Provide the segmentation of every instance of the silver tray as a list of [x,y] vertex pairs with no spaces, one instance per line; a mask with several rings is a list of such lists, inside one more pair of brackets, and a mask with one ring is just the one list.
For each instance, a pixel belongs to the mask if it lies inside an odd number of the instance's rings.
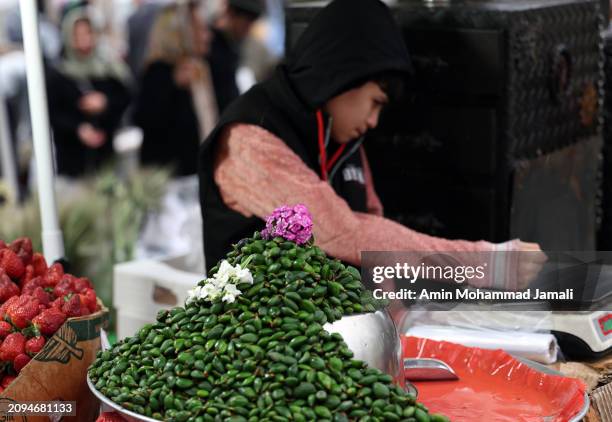
[[[158,422],[158,420],[141,415],[128,410],[113,402],[98,391],[92,383],[88,374],[87,379],[87,384],[92,393],[100,400],[103,410],[108,411],[109,409],[118,413],[129,422],[138,422],[142,421],[147,422]],[[563,374],[533,361],[516,356],[514,358],[536,370],[537,370],[546,374],[563,376]],[[586,415],[589,409],[590,401],[587,393],[584,394],[584,407],[571,419],[567,422],[580,422]]]
[[[546,366],[536,362],[518,356],[512,355],[515,359],[519,361],[540,372],[550,375],[565,376],[560,372],[552,369]],[[590,399],[588,393],[584,392],[584,404],[580,411],[571,419],[567,422],[580,422],[585,417],[588,412],[590,405]]]

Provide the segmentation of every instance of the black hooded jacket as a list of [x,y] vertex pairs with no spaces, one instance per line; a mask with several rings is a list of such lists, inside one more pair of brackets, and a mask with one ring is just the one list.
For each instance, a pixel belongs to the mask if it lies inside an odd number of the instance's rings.
[[[279,66],[272,78],[254,87],[230,105],[221,117],[218,125],[200,147],[200,197],[204,226],[204,243],[207,267],[211,267],[226,254],[232,244],[262,228],[263,221],[256,217],[247,218],[229,208],[224,204],[213,178],[213,160],[216,142],[225,126],[232,123],[244,123],[260,126],[280,138],[314,171],[319,174],[318,128],[316,114],[328,100],[367,81],[369,77],[388,71],[406,72],[411,70],[410,60],[401,34],[387,6],[379,0],[334,0],[317,14],[295,45],[283,65]],[[337,168],[330,182],[335,191],[356,211],[366,211],[366,196],[364,184],[351,178],[344,180],[342,170],[348,166],[362,168],[360,154],[349,146],[337,162]],[[338,145],[331,141],[326,155],[331,156]]]

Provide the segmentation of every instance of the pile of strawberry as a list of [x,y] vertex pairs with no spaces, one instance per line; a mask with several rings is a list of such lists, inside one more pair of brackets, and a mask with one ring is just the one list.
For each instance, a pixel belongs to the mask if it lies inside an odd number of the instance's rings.
[[21,370],[44,346],[48,338],[54,334],[68,318],[88,315],[98,309],[97,298],[92,283],[86,278],[78,278],[69,274],[65,274],[62,265],[58,263],[48,266],[43,255],[33,252],[31,239],[19,238],[8,245],[0,239],[0,375],[0,393],[13,381]]

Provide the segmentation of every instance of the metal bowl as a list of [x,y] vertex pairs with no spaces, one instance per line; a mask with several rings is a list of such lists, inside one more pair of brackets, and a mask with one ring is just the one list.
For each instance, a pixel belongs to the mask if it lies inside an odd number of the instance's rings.
[[[323,328],[330,333],[339,333],[350,348],[354,353],[354,358],[367,362],[369,366],[374,367],[391,375],[396,383],[412,392],[410,383],[406,382],[403,375],[403,359],[400,339],[396,327],[387,310],[380,310],[375,312],[346,316],[339,320],[332,323],[325,324]],[[132,412],[113,402],[98,391],[87,375],[87,383],[90,390],[101,402],[103,411],[116,411],[129,422],[157,422],[157,420]],[[557,375],[563,375],[534,362],[515,357],[535,369],[545,373],[553,373]],[[579,414],[574,416],[569,422],[576,422],[582,419],[589,407],[589,399],[585,392],[585,404]]]
[[117,404],[105,396],[95,388],[95,387],[87,374],[87,384],[91,392],[100,400],[101,406],[101,410],[104,412],[109,411],[113,411],[117,413],[121,416],[128,422],[159,422],[158,420],[142,415],[136,413],[128,410]]
[[[403,372],[401,344],[397,329],[388,311],[385,309],[370,313],[364,313],[346,316],[332,323],[325,324],[323,328],[330,333],[339,333],[354,354],[354,359],[365,361],[368,365],[391,375],[396,383],[404,388],[406,387]],[[115,403],[98,391],[87,376],[87,383],[90,390],[100,401],[104,410],[116,411],[129,422],[155,422],[156,420],[130,411]]]
[[370,366],[378,369],[392,376],[396,384],[405,389],[405,379],[403,373],[401,341],[396,326],[387,310],[383,309],[370,313],[364,313],[346,316],[332,323],[325,324],[323,328],[328,332],[341,334],[348,347],[354,352],[354,358],[365,362]]

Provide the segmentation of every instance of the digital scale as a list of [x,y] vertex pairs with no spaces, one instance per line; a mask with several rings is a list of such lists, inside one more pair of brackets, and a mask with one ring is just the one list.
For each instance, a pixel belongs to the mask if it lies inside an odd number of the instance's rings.
[[[600,358],[612,352],[612,265],[608,265],[611,256],[609,252],[597,252],[584,262],[570,258],[563,258],[552,266],[558,266],[555,277],[559,285],[575,289],[578,308],[564,309],[564,304],[551,303],[550,324],[550,331],[554,334],[565,357],[575,359],[593,359]],[[537,288],[544,285],[536,281],[529,288]],[[589,253],[577,253],[578,256],[586,257]],[[568,253],[563,255],[569,257],[572,253]]]
[[[451,307],[428,308],[433,311],[438,311],[432,325],[456,325],[456,312],[463,313],[467,311],[468,319],[461,322],[467,326],[483,324],[483,327],[505,331],[550,331],[556,338],[565,358],[578,359],[597,359],[612,353],[612,265],[602,264],[599,255],[584,262],[570,257],[570,253],[560,253],[561,259],[553,260],[545,265],[540,277],[528,287],[533,290],[563,291],[570,288],[575,292],[574,302],[508,302],[446,302]],[[612,253],[604,252],[606,263],[612,258]],[[431,291],[439,282],[434,282],[427,285]],[[472,286],[466,289],[475,290]]]
[[[608,310],[578,311],[534,311],[530,309],[525,309],[525,304],[505,304],[502,311],[495,307],[483,307],[471,308],[462,304],[451,310],[432,312],[436,316],[427,324],[445,326],[456,326],[469,329],[480,325],[481,328],[497,330],[501,332],[521,331],[526,332],[550,331],[556,338],[563,355],[567,359],[587,360],[600,358],[612,353],[612,311]],[[474,321],[474,325],[465,322],[470,319]]]
[[[551,259],[554,263],[545,264],[543,271],[544,275],[529,286],[530,289],[545,288],[562,291],[566,288],[571,288],[575,291],[574,304],[568,306],[566,302],[551,302],[546,304],[549,310],[547,318],[550,331],[554,334],[565,357],[575,359],[595,359],[600,358],[612,352],[612,265],[607,264],[612,257],[610,252],[581,253],[577,252],[575,256],[586,258],[586,262],[573,258],[574,253],[569,253],[559,253],[556,258]],[[512,314],[520,313],[525,304],[516,303],[516,310]],[[555,288],[545,282],[552,277]]]
[[[612,266],[603,264],[599,265],[587,264],[587,272],[580,277],[584,287],[584,300],[588,305],[588,309],[576,311],[553,310],[551,317],[552,325],[551,330],[556,337],[563,352],[567,357],[578,358],[600,358],[612,352]],[[606,258],[609,253],[604,252]]]
[[568,312],[554,311],[551,316],[553,333],[557,339],[560,346],[565,355],[575,358],[597,358],[605,356],[612,351],[612,311]]

